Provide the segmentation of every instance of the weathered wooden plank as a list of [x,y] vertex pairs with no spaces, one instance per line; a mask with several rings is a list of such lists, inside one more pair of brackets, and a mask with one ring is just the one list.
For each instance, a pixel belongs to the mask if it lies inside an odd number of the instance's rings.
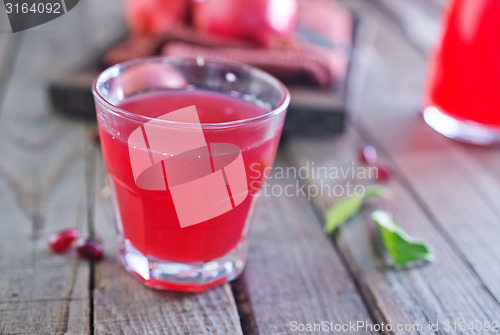
[[[97,196],[95,202],[94,230],[97,239],[102,240],[107,258],[95,265],[95,286],[93,291],[94,327],[96,334],[198,334],[242,334],[241,328],[234,299],[229,284],[222,285],[199,294],[182,294],[158,291],[147,288],[125,271],[116,256],[116,242],[110,198],[104,198]],[[96,149],[95,155],[95,173],[96,191],[104,187],[105,171],[100,151]]]
[[[428,322],[438,322],[443,325],[448,321],[459,321],[494,320],[500,313],[500,306],[484,288],[484,284],[470,268],[468,264],[442,234],[407,188],[403,181],[397,179],[387,185],[393,193],[389,205],[380,203],[368,207],[365,212],[340,230],[335,236],[335,240],[357,280],[377,322],[406,325],[419,324],[425,328],[421,331],[408,331],[405,333],[434,333],[428,329]],[[382,251],[374,241],[374,227],[369,218],[370,210],[378,206],[389,207],[403,226],[412,236],[424,240],[431,245],[437,256],[436,262],[427,266],[410,269],[398,270],[385,266],[382,260]],[[332,167],[346,171],[350,168],[358,169],[357,156],[358,150],[365,142],[353,127],[349,127],[348,132],[342,137],[326,141],[302,140],[292,140],[287,149],[288,156],[295,161],[298,166]],[[317,185],[340,185],[347,191],[347,183],[363,185],[367,180],[352,177],[349,171],[349,178],[330,179],[323,176],[311,178],[307,182]],[[330,193],[316,199],[319,209],[324,211],[340,197]],[[387,159],[382,153],[381,160]]]
[[[281,158],[275,165],[275,172],[271,174],[263,190],[254,221],[247,266],[242,279],[258,333],[263,334],[286,334],[299,331],[299,325],[327,322],[337,325],[348,325],[361,320],[371,323],[371,318],[345,266],[323,233],[317,218],[310,204],[301,193],[298,179],[294,179],[292,171],[290,176],[281,175],[279,171],[284,171],[288,168]],[[372,333],[360,329],[359,334]],[[351,330],[334,332],[348,334]],[[316,329],[315,333],[322,333]]]
[[[82,309],[83,304],[81,300],[74,300],[68,301],[58,300],[48,301],[36,301],[28,303],[22,302],[18,303],[14,302],[1,303],[0,308],[0,312],[2,316],[1,326],[2,334],[44,334],[42,335],[56,334],[60,335],[65,334],[83,334],[88,332],[81,328],[81,324],[87,323],[88,310]],[[72,311],[78,311],[78,313],[71,313],[70,322],[68,320],[67,316],[70,311],[70,307]],[[78,327],[74,327],[76,323]]]
[[[9,100],[16,92],[21,93],[25,89],[24,85],[15,83],[8,87],[10,91],[6,98],[7,102],[0,119],[0,150],[2,158],[0,164],[1,194],[4,209],[0,223],[2,231],[0,262],[1,301],[0,310],[5,308],[13,313],[2,313],[1,332],[6,334],[27,329],[34,329],[26,333],[47,332],[54,333],[68,331],[68,319],[75,320],[71,324],[75,331],[86,333],[88,328],[88,311],[82,316],[74,316],[88,309],[88,294],[87,289],[89,275],[87,265],[76,260],[76,255],[56,256],[47,251],[46,238],[55,231],[67,227],[75,227],[85,234],[87,224],[85,213],[82,209],[81,194],[85,190],[83,160],[73,157],[75,153],[81,152],[78,136],[79,127],[67,124],[74,132],[67,132],[60,128],[52,129],[49,115],[37,115],[39,109],[46,109],[45,103],[35,103],[17,115]],[[24,124],[22,132],[16,134],[9,125]],[[38,299],[48,299],[52,303],[44,310],[38,310],[43,306]],[[38,124],[37,119],[50,122]],[[20,302],[10,302],[12,296]],[[50,133],[51,141],[45,142]],[[29,116],[29,110],[35,115]]]
[[[475,162],[474,156],[461,149],[463,145],[449,140],[438,134],[425,124],[419,114],[419,110],[426,65],[424,60],[411,51],[411,47],[388,27],[380,24],[381,30],[376,46],[383,57],[378,58],[368,69],[377,67],[386,69],[383,82],[380,75],[372,73],[367,75],[366,91],[359,93],[364,96],[363,104],[359,106],[363,113],[357,113],[359,121],[368,136],[385,148],[400,170],[412,190],[432,219],[450,243],[462,256],[483,282],[486,289],[500,302],[500,283],[497,279],[500,275],[500,270],[497,265],[500,261],[500,244],[498,244],[500,211],[495,201],[500,195],[498,184],[498,170],[493,167],[485,168]],[[368,87],[376,87],[376,95],[374,90],[370,91]],[[391,99],[384,98],[389,95]]]
[[[7,14],[2,4],[0,8],[0,46],[5,47],[13,35],[9,22]],[[3,48],[0,48],[0,55],[4,54],[7,51]]]
[[[464,162],[470,173],[476,173],[476,171],[486,170],[490,173],[487,175],[483,175],[485,184],[489,184],[488,190],[493,191],[497,191],[498,185],[500,182],[500,151],[495,147],[486,147],[470,146],[465,144],[462,146],[454,146],[454,148],[460,151],[465,151],[465,153],[457,154],[461,157],[467,157],[467,162]],[[495,195],[490,198],[494,200],[497,195]],[[491,187],[491,185],[497,185],[497,187]],[[471,160],[470,157],[474,157],[474,160]]]
[[[36,329],[41,332],[69,331],[67,322],[68,318],[74,318],[73,310],[69,310],[70,305],[80,312],[86,310],[88,303],[88,265],[76,260],[75,255],[57,256],[50,253],[46,245],[47,236],[57,230],[68,227],[76,227],[85,235],[87,224],[81,193],[85,192],[83,160],[73,156],[82,150],[78,139],[79,127],[67,124],[74,132],[66,132],[56,128],[54,133],[50,133],[51,140],[45,144],[47,125],[51,129],[50,123],[38,124],[28,113],[28,108],[18,115],[11,114],[8,102],[0,119],[0,150],[2,157],[0,164],[0,173],[3,208],[0,224],[2,232],[0,260],[0,292],[0,309],[6,308],[3,303],[9,304],[8,311],[19,308],[18,313],[2,313],[1,332],[7,334],[15,329]],[[9,126],[15,122],[24,123],[23,139],[19,140]],[[63,306],[40,311],[39,299],[53,301],[52,306]],[[7,100],[16,92],[20,92],[24,89],[23,85],[12,84]],[[87,333],[89,321],[78,322],[78,332]],[[36,108],[45,108],[45,104],[35,103],[29,109],[36,114]],[[40,115],[42,119],[49,121],[52,116]],[[53,150],[52,146],[58,148],[63,150]],[[18,318],[10,318],[14,314]],[[54,324],[53,320],[61,320]]]

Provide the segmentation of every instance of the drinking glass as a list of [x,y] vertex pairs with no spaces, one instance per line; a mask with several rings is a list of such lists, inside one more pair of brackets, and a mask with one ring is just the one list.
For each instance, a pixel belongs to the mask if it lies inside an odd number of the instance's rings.
[[279,80],[261,70],[241,64],[199,57],[187,58],[158,57],[135,60],[113,66],[104,71],[95,81],[93,87],[101,145],[113,201],[117,229],[119,258],[127,271],[151,288],[198,292],[235,278],[243,271],[246,258],[250,224],[267,171],[273,163],[290,98],[288,90]]
[[500,96],[499,92],[500,76],[500,0],[451,0],[445,16],[442,35],[438,45],[431,59],[424,105],[424,119],[432,127],[439,132],[451,138],[479,144],[488,144],[500,142]]

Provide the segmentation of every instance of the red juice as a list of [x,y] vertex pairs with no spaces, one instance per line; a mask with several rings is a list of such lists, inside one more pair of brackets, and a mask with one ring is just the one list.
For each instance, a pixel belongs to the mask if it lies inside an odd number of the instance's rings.
[[445,28],[440,44],[431,60],[427,89],[425,105],[437,107],[442,112],[459,120],[465,120],[496,127],[500,126],[500,96],[499,92],[500,78],[500,0],[453,0],[446,17],[444,24]]
[[[279,140],[280,133],[269,135],[264,126],[254,125],[250,129],[241,128],[227,129],[222,132],[205,129],[204,123],[219,123],[245,119],[265,114],[268,110],[256,104],[222,94],[203,91],[182,91],[176,92],[145,94],[125,100],[117,106],[122,109],[135,114],[155,118],[170,112],[194,105],[197,110],[207,143],[232,143],[240,148],[247,178],[248,196],[237,206],[221,215],[194,225],[181,228],[170,190],[146,190],[138,187],[134,179],[129,152],[129,146],[126,140],[129,136],[140,124],[132,123],[115,124],[113,128],[119,130],[119,137],[100,127],[100,131],[103,154],[118,209],[123,237],[130,242],[132,246],[144,255],[166,260],[180,262],[205,262],[221,257],[236,247],[245,235],[249,218],[254,206],[254,200],[265,179],[263,173],[255,173],[256,169],[262,171],[272,165]],[[193,160],[187,156],[182,158],[188,170]]]

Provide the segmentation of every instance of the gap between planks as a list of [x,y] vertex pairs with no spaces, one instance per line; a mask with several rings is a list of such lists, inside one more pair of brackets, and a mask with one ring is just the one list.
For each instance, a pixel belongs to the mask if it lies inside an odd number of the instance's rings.
[[[367,72],[356,76],[365,77],[363,87],[354,88],[355,96],[349,99],[356,104],[354,119],[364,137],[383,148],[381,156],[394,162],[402,179],[391,183],[391,188],[397,189],[397,202],[393,205],[400,207],[398,215],[405,218],[402,224],[415,236],[422,236],[437,248],[439,265],[433,264],[421,269],[405,270],[400,273],[384,270],[384,266],[377,263],[376,257],[370,261],[369,254],[376,254],[377,250],[359,250],[359,238],[371,244],[371,239],[363,227],[370,218],[365,217],[357,218],[348,226],[341,228],[335,239],[348,259],[361,284],[364,295],[368,295],[371,307],[379,316],[379,320],[388,320],[392,322],[415,322],[415,315],[421,314],[421,322],[430,321],[491,319],[500,314],[499,307],[491,288],[499,290],[488,271],[479,274],[476,267],[485,261],[473,262],[459,249],[449,230],[443,229],[442,222],[449,220],[444,209],[434,206],[429,211],[429,194],[422,196],[426,183],[421,180],[424,169],[409,168],[416,162],[405,159],[405,152],[414,153],[416,148],[401,150],[410,143],[426,138],[424,149],[430,145],[438,146],[453,154],[447,155],[449,161],[440,160],[438,171],[454,171],[456,166],[464,165],[469,172],[474,169],[485,169],[484,164],[463,163],[473,161],[471,157],[464,156],[460,145],[446,140],[435,134],[424,124],[411,117],[415,100],[405,98],[421,94],[418,78],[419,67],[415,65],[405,66],[398,70],[398,65],[412,60],[421,65],[421,58],[415,56],[408,45],[389,46],[402,38],[397,38],[384,23],[375,40],[375,52],[368,50],[372,56],[363,69]],[[351,127],[350,134],[323,144],[312,141],[296,141],[288,147],[287,153],[299,166],[306,159],[326,160],[331,163],[327,155],[334,155],[342,161],[355,161],[357,152],[364,141],[360,140],[354,146],[348,139],[358,132]],[[399,83],[398,89],[392,89],[391,95],[383,94],[380,89],[389,82]],[[391,58],[390,64],[377,64],[391,51],[394,56],[394,50],[403,50],[397,54],[400,58]],[[333,199],[320,199],[319,208],[324,212]],[[487,187],[480,181],[495,179],[476,176],[474,186]],[[393,77],[384,76],[375,69],[390,69]],[[382,278],[372,280],[373,272],[383,272]],[[491,197],[499,192],[490,188],[484,192]],[[417,136],[409,126],[415,126],[424,136]],[[397,126],[383,125],[389,120],[399,121]],[[483,174],[487,176],[494,171],[487,167]],[[464,178],[457,178],[454,183],[464,183]],[[425,149],[419,159],[425,163]],[[490,257],[490,270],[496,267]],[[345,150],[351,150],[351,157],[345,154]],[[385,296],[383,292],[392,292],[392,296]],[[375,84],[380,77],[386,80]],[[421,276],[418,272],[425,272],[427,276]],[[415,213],[409,218],[406,212]],[[494,244],[489,244],[486,248],[493,248]],[[477,235],[476,243],[482,240]],[[409,73],[412,66],[415,73]],[[309,179],[306,183],[315,183]],[[484,161],[486,153],[482,152]],[[434,272],[442,272],[437,276]]]
[[[413,52],[409,43],[386,24],[381,24],[378,43],[379,52],[385,57],[372,58],[371,69],[382,68],[389,70],[382,81],[380,73],[369,75],[367,82],[378,88],[358,96],[364,96],[365,104],[356,113],[355,123],[363,130],[364,134],[374,141],[390,155],[393,163],[399,167],[408,187],[432,221],[448,242],[483,283],[485,288],[496,302],[500,301],[500,286],[497,279],[500,274],[500,270],[496,265],[500,260],[500,247],[495,237],[500,234],[498,223],[500,211],[494,200],[500,197],[500,187],[498,170],[493,166],[486,165],[481,162],[488,157],[496,162],[497,153],[494,148],[476,148],[458,143],[448,139],[437,133],[425,124],[420,114],[420,102],[426,65],[424,60]],[[390,93],[391,99],[383,99]],[[393,45],[392,50],[388,49],[388,45]]]

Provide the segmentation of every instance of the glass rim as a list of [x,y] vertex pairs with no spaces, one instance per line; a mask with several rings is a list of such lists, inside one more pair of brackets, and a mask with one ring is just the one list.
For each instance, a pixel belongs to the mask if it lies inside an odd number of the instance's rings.
[[[252,66],[241,63],[210,57],[194,56],[179,57],[175,56],[153,56],[151,57],[144,57],[115,64],[101,72],[94,81],[92,85],[92,91],[94,98],[107,108],[110,112],[118,116],[136,121],[147,122],[154,120],[160,124],[164,124],[190,127],[194,126],[211,127],[217,128],[222,127],[238,126],[268,119],[280,114],[286,110],[290,102],[290,92],[283,82],[267,72]],[[134,66],[149,62],[158,62],[166,64],[181,64],[187,62],[194,64],[198,64],[202,63],[202,66],[208,63],[216,65],[228,65],[246,71],[251,75],[259,78],[277,86],[283,93],[284,97],[277,107],[270,110],[263,114],[248,118],[240,119],[232,121],[211,123],[202,123],[196,124],[170,120],[159,120],[155,118],[134,113],[121,108],[112,103],[102,96],[98,89],[98,85],[104,84],[107,80],[117,77],[122,70],[130,68]]]

